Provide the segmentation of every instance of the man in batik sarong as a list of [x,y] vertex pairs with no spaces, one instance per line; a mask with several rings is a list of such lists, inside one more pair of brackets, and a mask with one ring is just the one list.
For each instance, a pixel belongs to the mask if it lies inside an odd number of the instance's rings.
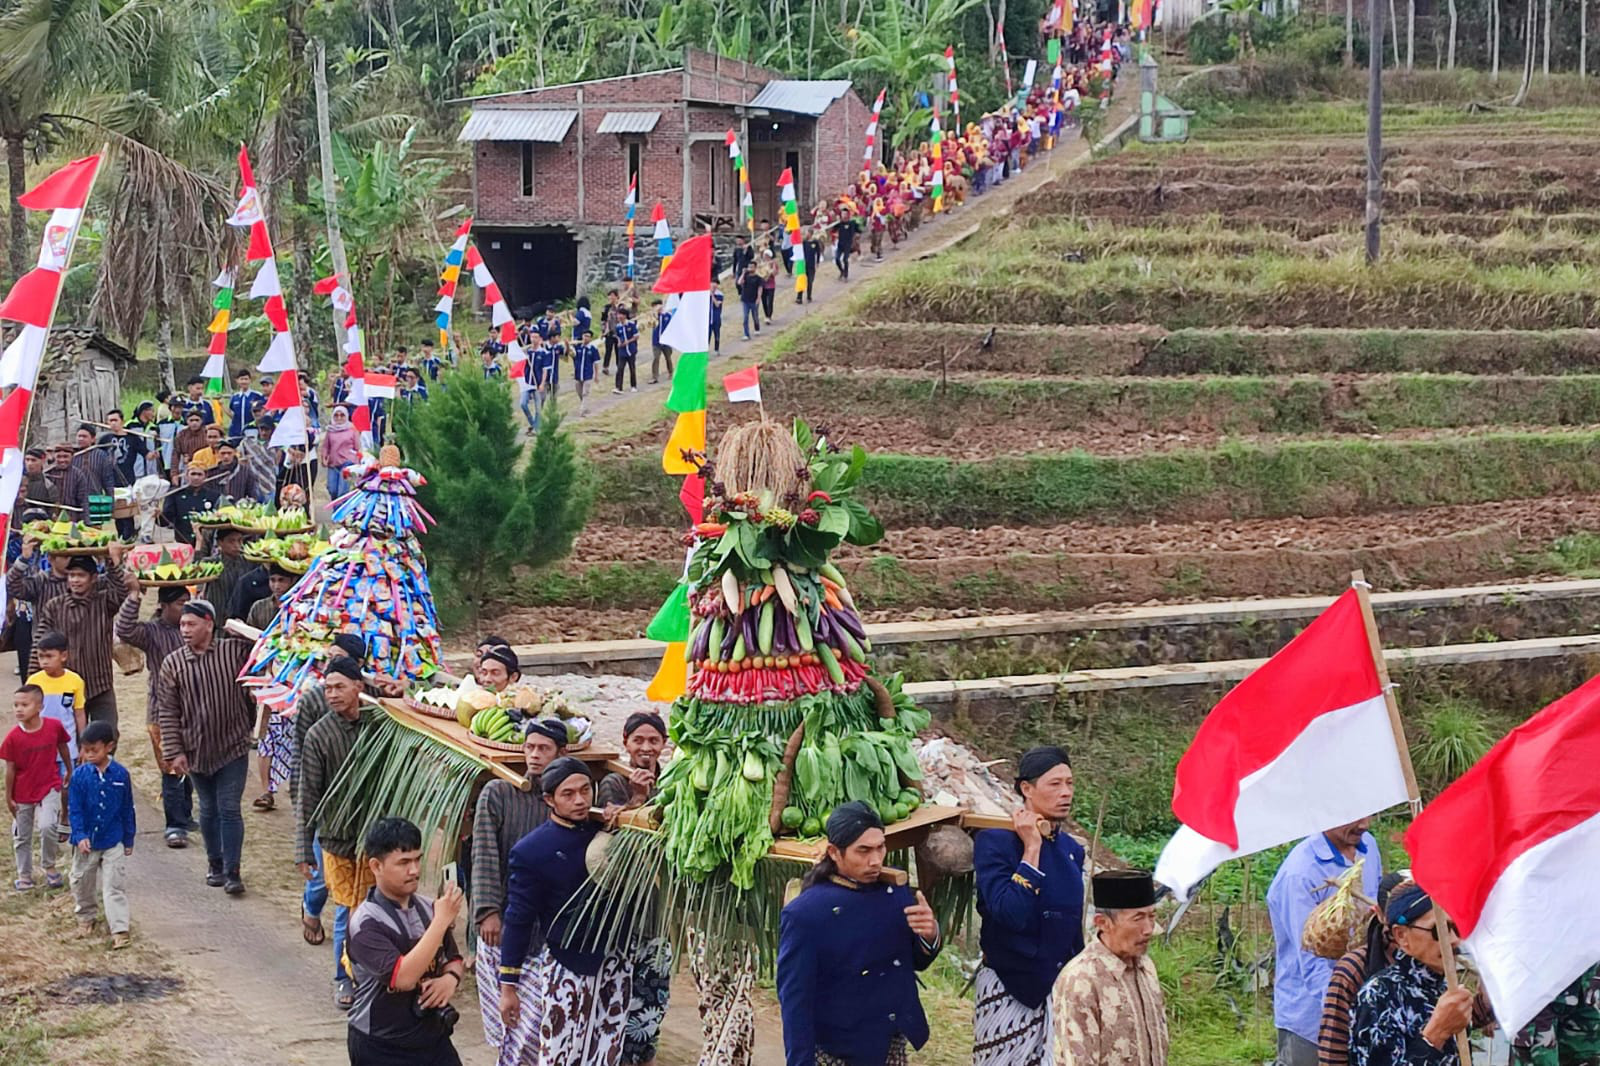
[[600,826],[588,819],[595,789],[585,764],[573,757],[557,758],[541,775],[540,785],[551,811],[549,820],[513,846],[508,863],[509,873],[500,949],[500,1006],[503,1025],[514,1032],[523,1024],[520,986],[522,966],[539,929],[544,941],[536,967],[542,993],[536,1066],[616,1066],[622,1054],[631,989],[630,945],[624,943],[611,951],[596,951],[589,942],[583,897],[587,880],[586,853]]
[[1025,805],[1015,813],[1013,828],[978,832],[974,844],[978,912],[982,918],[982,961],[975,978],[974,1066],[1045,1066],[1050,1061],[1052,1041],[1049,1011],[1050,991],[1065,965],[1083,949],[1082,925],[1084,848],[1060,826],[1070,813],[1073,791],[1073,772],[1065,749],[1050,746],[1033,748],[1020,757],[1015,786]]

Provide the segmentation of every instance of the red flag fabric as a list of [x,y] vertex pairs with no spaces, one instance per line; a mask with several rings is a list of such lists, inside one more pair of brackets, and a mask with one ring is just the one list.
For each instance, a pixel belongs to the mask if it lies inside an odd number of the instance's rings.
[[21,427],[27,416],[31,395],[30,390],[21,387],[13,388],[0,404],[0,450],[20,448]]
[[279,376],[265,404],[265,410],[284,410],[299,407],[301,403],[297,370],[284,370]]
[[704,234],[687,240],[679,245],[668,266],[661,274],[652,288],[654,292],[666,294],[707,291],[712,287],[711,270],[713,252],[712,235]]
[[698,524],[704,521],[704,502],[705,488],[703,475],[691,474],[684,477],[680,489],[679,498],[687,511],[691,524]]
[[1598,676],[1544,709],[1511,732],[1421,812],[1405,836],[1415,879],[1460,928],[1497,1016],[1507,1031],[1516,1032],[1600,957],[1600,913],[1593,905],[1593,884],[1600,865],[1600,688]]
[[242,142],[238,155],[238,164],[240,169],[242,184],[246,186],[255,186],[255,181],[248,153],[247,145]]
[[1208,715],[1177,767],[1172,808],[1182,826],[1163,852],[1155,876],[1182,898],[1221,862],[1341,825],[1407,800],[1409,789],[1355,589],[1348,590],[1291,642],[1237,685]]
[[0,305],[0,318],[48,328],[61,278],[59,271],[36,268],[20,277]]
[[288,321],[285,301],[281,295],[272,295],[265,300],[263,306],[263,313],[276,333],[284,333],[288,331]]
[[23,207],[34,210],[76,209],[85,206],[100,160],[100,156],[89,156],[71,162],[52,173],[18,198]]
[[327,295],[333,293],[335,289],[339,287],[339,280],[336,274],[316,280],[313,285],[313,293],[321,295]]

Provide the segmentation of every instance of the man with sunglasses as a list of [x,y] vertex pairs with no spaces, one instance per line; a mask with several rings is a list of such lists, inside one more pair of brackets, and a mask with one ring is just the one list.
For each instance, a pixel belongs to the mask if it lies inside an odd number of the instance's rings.
[[1368,981],[1357,995],[1350,1033],[1350,1066],[1454,1066],[1458,1061],[1455,1036],[1469,1027],[1473,1012],[1473,993],[1465,987],[1447,987],[1440,937],[1447,934],[1453,946],[1458,941],[1454,929],[1441,930],[1430,897],[1414,884],[1400,886],[1391,894],[1386,913],[1396,948],[1395,962]]

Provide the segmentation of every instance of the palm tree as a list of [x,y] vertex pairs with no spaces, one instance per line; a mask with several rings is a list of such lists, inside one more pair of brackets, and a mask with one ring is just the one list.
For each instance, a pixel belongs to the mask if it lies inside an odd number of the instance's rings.
[[121,88],[127,84],[127,61],[137,50],[144,20],[153,14],[152,0],[129,0],[116,8],[96,0],[24,0],[0,16],[0,140],[4,141],[10,200],[9,265],[13,278],[29,269],[32,249],[28,245],[26,215],[17,200],[27,188],[26,168],[29,155],[42,156],[73,119],[72,104],[96,93]]
[[886,85],[889,91],[884,120],[890,132],[905,124],[916,105],[916,95],[929,89],[933,75],[945,69],[944,52],[959,16],[977,5],[981,0],[930,0],[919,22],[915,19],[909,5],[897,2],[878,5],[863,13],[865,21],[844,28],[842,48],[849,57],[822,73],[823,78],[848,78],[866,88]]

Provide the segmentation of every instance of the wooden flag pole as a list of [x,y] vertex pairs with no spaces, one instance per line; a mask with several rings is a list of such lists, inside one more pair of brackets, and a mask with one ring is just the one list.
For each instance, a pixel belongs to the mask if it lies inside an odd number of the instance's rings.
[[[1442,908],[1435,904],[1433,910],[1435,918],[1436,934],[1441,952],[1441,958],[1448,989],[1453,990],[1461,986],[1457,972],[1454,949],[1450,940],[1452,925],[1448,916]],[[1463,1030],[1456,1034],[1455,1040],[1458,1054],[1463,1066],[1472,1066],[1473,1062],[1470,1043],[1467,1031]]]
[[1383,693],[1404,776],[1413,817],[1421,811],[1421,797],[1396,698],[1390,680],[1383,652],[1382,644],[1370,599],[1370,585],[1365,581],[1363,571],[1358,568],[1351,573],[1351,584],[1356,592],[1375,668]]

